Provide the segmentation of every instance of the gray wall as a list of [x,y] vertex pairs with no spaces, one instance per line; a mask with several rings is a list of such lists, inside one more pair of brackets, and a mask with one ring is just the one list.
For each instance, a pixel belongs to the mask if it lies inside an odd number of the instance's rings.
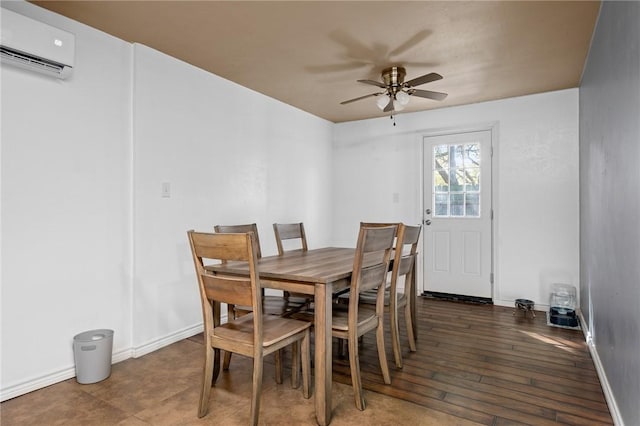
[[602,365],[618,408],[618,414],[625,425],[640,425],[640,419],[640,129],[640,2],[607,2],[603,3],[580,89],[580,221],[581,307],[599,359]]

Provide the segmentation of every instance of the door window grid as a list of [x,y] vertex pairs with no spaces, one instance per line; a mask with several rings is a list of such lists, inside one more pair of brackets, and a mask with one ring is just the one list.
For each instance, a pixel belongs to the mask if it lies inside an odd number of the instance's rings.
[[441,144],[433,147],[433,193],[434,217],[480,217],[480,143],[469,143],[467,144]]

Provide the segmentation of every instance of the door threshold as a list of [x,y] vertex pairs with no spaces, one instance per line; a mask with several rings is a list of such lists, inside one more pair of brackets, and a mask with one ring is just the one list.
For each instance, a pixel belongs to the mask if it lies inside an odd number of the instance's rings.
[[493,302],[491,298],[454,294],[428,291],[423,291],[422,296],[428,298],[442,300],[461,302],[467,303],[482,304],[486,304],[493,305]]

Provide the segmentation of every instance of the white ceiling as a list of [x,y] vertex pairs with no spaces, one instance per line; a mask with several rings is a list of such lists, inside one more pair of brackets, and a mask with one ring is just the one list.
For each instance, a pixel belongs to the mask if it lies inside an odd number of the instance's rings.
[[441,102],[413,97],[406,111],[418,111],[575,87],[579,84],[601,2],[553,1],[540,2],[522,1],[409,1],[326,1],[322,2],[292,1],[278,2],[262,1],[33,1],[39,5],[128,41],[141,43],[259,92],[333,122],[341,122],[383,116],[372,98],[344,105],[339,102],[378,91],[376,87],[355,82],[359,79],[380,80],[381,69],[393,65],[403,65],[407,70],[406,80],[431,72],[442,74],[445,78],[418,88],[449,93],[448,98]]

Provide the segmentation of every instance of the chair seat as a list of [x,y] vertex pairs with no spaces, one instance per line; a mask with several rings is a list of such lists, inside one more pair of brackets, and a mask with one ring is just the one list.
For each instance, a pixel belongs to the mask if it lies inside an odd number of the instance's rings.
[[[333,307],[333,318],[332,329],[338,331],[348,331],[348,305],[334,304]],[[373,307],[365,306],[361,306],[358,310],[358,329],[363,328],[362,332],[367,329],[366,325],[377,320],[375,309]]]
[[[263,346],[267,347],[286,338],[294,335],[310,327],[310,323],[288,318],[283,318],[272,315],[263,315]],[[239,343],[248,345],[253,344],[254,332],[253,313],[250,313],[220,326],[214,329],[213,336],[224,339],[235,341]]]

